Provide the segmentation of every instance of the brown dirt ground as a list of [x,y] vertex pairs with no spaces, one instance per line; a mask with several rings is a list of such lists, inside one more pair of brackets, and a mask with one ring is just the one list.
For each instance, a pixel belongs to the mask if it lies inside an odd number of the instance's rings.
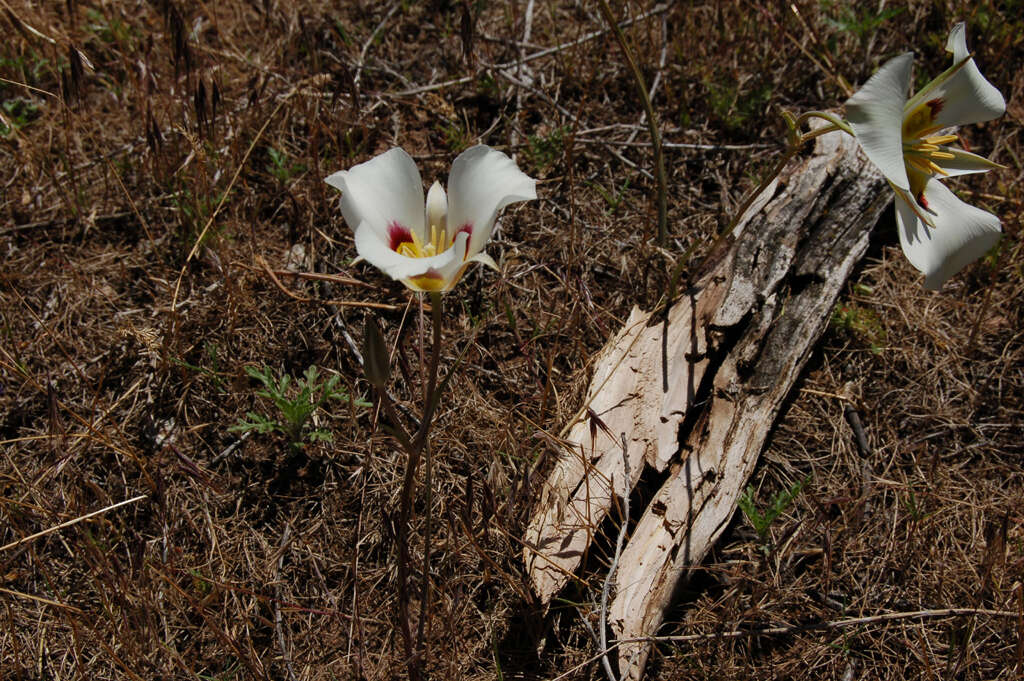
[[[740,513],[684,594],[662,634],[713,634],[924,610],[977,607],[1006,614],[896,619],[844,627],[664,643],[652,657],[652,679],[1010,679],[1023,674],[1024,562],[1024,391],[1021,224],[1024,23],[1019,2],[914,2],[880,13],[846,2],[615,4],[648,84],[667,147],[670,244],[656,248],[651,150],[633,79],[594,4],[565,2],[206,2],[200,1],[35,3],[3,0],[0,15],[0,249],[0,546],[0,679],[379,679],[405,676],[397,628],[394,523],[404,458],[378,426],[374,410],[332,400],[315,419],[334,439],[293,449],[282,435],[230,431],[250,411],[274,414],[246,367],[298,375],[313,364],[355,396],[369,396],[352,348],[370,302],[401,358],[392,394],[413,414],[419,409],[417,313],[407,290],[354,259],[352,238],[322,177],[399,144],[415,156],[427,181],[443,178],[455,153],[478,140],[506,149],[539,183],[540,200],[506,210],[492,247],[502,271],[473,270],[446,300],[444,368],[464,358],[441,403],[432,440],[437,457],[430,514],[419,496],[414,533],[434,518],[427,666],[435,679],[553,678],[587,660],[596,649],[580,619],[593,613],[588,590],[568,594],[546,615],[527,600],[518,542],[548,458],[537,430],[557,432],[581,402],[591,358],[636,303],[650,308],[663,292],[673,260],[695,240],[704,246],[782,147],[781,111],[835,108],[847,97],[841,77],[858,84],[890,56],[915,48],[919,84],[945,67],[944,38],[953,22],[967,18],[974,57],[1010,103],[1004,119],[963,130],[965,141],[1007,168],[954,183],[964,198],[1001,215],[1006,234],[995,254],[956,277],[941,295],[926,292],[898,249],[891,217],[885,219],[751,481],[760,504],[805,478],[806,488],[771,527],[768,553]],[[852,397],[872,447],[869,456],[858,453],[838,395]],[[141,494],[145,498],[35,539],[21,539]],[[265,273],[289,268],[356,279],[328,282]],[[592,662],[563,678],[604,678]],[[600,559],[586,580],[600,585]]]

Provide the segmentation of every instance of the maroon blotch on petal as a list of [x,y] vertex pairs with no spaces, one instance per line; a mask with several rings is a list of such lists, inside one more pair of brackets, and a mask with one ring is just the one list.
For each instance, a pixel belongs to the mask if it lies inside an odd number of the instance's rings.
[[917,203],[925,210],[931,213],[932,212],[930,208],[929,204],[926,199],[923,191],[920,191],[916,198]]
[[389,248],[393,251],[397,251],[400,245],[404,243],[413,243],[413,239],[409,228],[403,226],[395,220],[388,224]]

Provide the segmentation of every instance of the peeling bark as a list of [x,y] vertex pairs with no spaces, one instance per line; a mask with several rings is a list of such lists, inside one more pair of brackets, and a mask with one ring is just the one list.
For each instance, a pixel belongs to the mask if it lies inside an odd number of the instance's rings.
[[[749,210],[728,253],[669,310],[667,327],[662,317],[634,309],[626,325],[600,353],[586,403],[609,431],[605,432],[585,413],[568,428],[564,449],[548,478],[526,534],[525,560],[535,591],[545,604],[572,578],[597,529],[617,498],[630,493],[647,464],[668,477],[644,512],[621,557],[609,619],[619,640],[655,635],[682,577],[699,563],[727,525],[780,408],[826,326],[838,293],[867,248],[870,232],[891,197],[883,180],[848,137],[838,133],[820,137],[813,156],[789,166],[775,189]],[[641,678],[650,643],[623,643],[619,650],[622,678]],[[626,478],[619,433],[627,434],[630,477]]]

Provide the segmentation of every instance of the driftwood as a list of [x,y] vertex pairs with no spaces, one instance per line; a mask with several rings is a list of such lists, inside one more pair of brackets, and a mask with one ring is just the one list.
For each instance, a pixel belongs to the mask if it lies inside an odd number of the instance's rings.
[[[824,329],[840,289],[867,248],[869,234],[892,194],[849,137],[836,132],[819,139],[813,156],[789,165],[778,182],[748,211],[729,250],[699,282],[670,308],[667,317],[634,309],[625,327],[600,352],[584,412],[568,427],[559,457],[546,481],[525,538],[524,556],[535,592],[545,604],[572,578],[600,525],[618,499],[630,493],[647,464],[668,477],[639,520],[620,559],[608,618],[619,640],[619,664],[623,679],[641,677],[650,644],[626,641],[656,634],[680,580],[701,561],[728,523],[779,410]],[[628,444],[624,453],[619,434],[624,433]]]

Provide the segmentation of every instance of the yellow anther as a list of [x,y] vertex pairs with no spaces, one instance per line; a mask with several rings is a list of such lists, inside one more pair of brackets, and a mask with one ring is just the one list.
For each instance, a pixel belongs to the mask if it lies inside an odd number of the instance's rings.
[[446,250],[449,244],[446,244],[446,234],[444,228],[439,228],[435,225],[430,225],[430,240],[425,244],[415,230],[410,230],[410,236],[413,241],[407,241],[398,245],[396,252],[404,256],[414,258],[420,258],[431,257]]
[[924,138],[923,141],[932,145],[942,145],[959,140],[958,136],[954,134],[948,134],[946,135],[933,136]]
[[930,157],[938,159],[951,160],[956,158],[954,154],[949,152],[941,151],[933,151],[929,153]]
[[906,157],[906,161],[918,169],[926,173],[931,173],[931,167],[930,169],[931,162],[924,158],[912,156]]

